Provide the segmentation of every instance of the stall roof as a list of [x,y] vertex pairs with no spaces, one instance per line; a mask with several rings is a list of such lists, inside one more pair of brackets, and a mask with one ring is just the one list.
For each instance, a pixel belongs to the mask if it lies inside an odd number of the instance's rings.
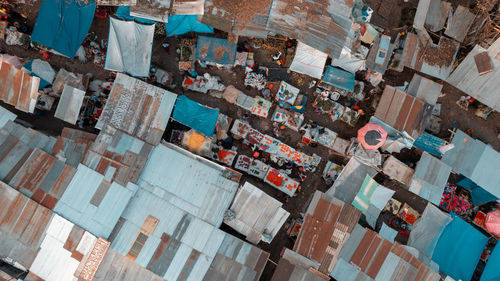
[[[500,56],[498,55],[500,52],[500,39],[497,39],[487,50],[478,45],[476,45],[473,49],[459,65],[446,81],[463,92],[475,98],[484,104],[499,112],[500,112],[500,95],[497,94],[500,87]],[[482,52],[487,52],[490,61],[493,66],[493,71],[482,75],[478,72],[478,68],[474,57]]]
[[460,130],[457,130],[452,141],[454,148],[443,155],[442,161],[450,166],[454,172],[462,174],[484,189],[500,199],[500,189],[498,185],[500,181],[500,173],[498,173],[498,167],[500,167],[500,153],[493,149],[491,146],[487,145],[480,141],[469,136]]
[[349,92],[353,92],[354,90],[355,78],[354,74],[344,70],[330,66],[327,66],[322,78],[322,81],[333,86],[338,88],[343,89]]
[[452,213],[452,222],[447,225],[440,237],[434,250],[432,258],[439,266],[439,270],[457,280],[471,280],[482,253],[488,241],[488,237],[483,234],[461,218]]
[[317,0],[305,1],[274,0],[272,4],[267,27],[269,33],[280,34],[286,37],[293,38],[329,55],[334,58],[339,57],[349,31],[352,25],[352,21],[349,18],[354,3],[347,1],[321,1]]
[[168,21],[169,22],[165,23],[166,37],[182,35],[190,32],[201,33],[213,33],[214,31],[213,27],[201,23],[197,20],[199,16],[193,15],[171,15],[168,17]]
[[233,65],[236,58],[237,43],[230,43],[227,39],[219,38],[204,36],[198,36],[196,49],[195,58],[202,61],[211,62],[224,65]]
[[0,128],[4,127],[7,122],[10,121],[14,121],[17,117],[17,115],[1,106],[0,107]]
[[299,41],[296,50],[294,58],[289,68],[290,70],[298,73],[305,74],[317,79],[321,79],[325,65],[328,55],[325,53],[307,45]]
[[459,5],[454,12],[454,13],[449,16],[446,29],[444,34],[450,37],[455,39],[460,42],[463,42],[476,17],[476,15],[469,11],[469,9],[463,6]]
[[217,123],[217,119],[219,112],[219,110],[200,104],[194,101],[183,95],[178,97],[175,106],[172,116],[174,120],[195,130],[205,135],[210,137],[214,134]]
[[391,155],[389,158],[384,161],[383,168],[383,172],[392,178],[402,183],[409,188],[414,172],[414,170],[410,168],[405,164],[399,160],[395,157]]
[[426,152],[424,152],[416,167],[409,190],[423,198],[437,205],[439,205],[445,187],[451,172],[451,167]]
[[316,191],[306,211],[304,221],[294,246],[294,251],[320,264],[317,269],[324,274],[328,275],[335,265],[339,253],[343,245],[342,243],[345,238],[349,236],[361,216],[361,212],[354,207],[339,200],[328,200],[323,193]]
[[435,82],[418,74],[414,74],[414,75],[408,87],[408,93],[418,99],[423,101],[428,104],[435,105],[441,93],[442,88],[444,84]]
[[54,116],[55,117],[74,125],[77,121],[80,114],[80,109],[82,105],[85,94],[85,92],[79,89],[66,85],[65,85]]
[[409,134],[414,137],[418,136],[423,130],[423,125],[426,114],[427,115],[426,111],[430,111],[430,106],[426,106],[424,102],[414,97],[391,86],[386,85],[374,116],[385,123],[391,126],[395,129],[402,132],[405,131]]
[[51,48],[61,54],[73,59],[85,38],[91,26],[94,15],[96,4],[94,0],[86,1],[70,1],[48,0],[43,0],[40,8],[37,20],[31,38],[31,40]]
[[7,104],[14,106],[16,109],[33,114],[35,108],[36,102],[39,95],[38,91],[40,80],[38,77],[33,77],[12,65],[4,61],[0,57],[0,86],[0,99]]
[[285,251],[283,255],[280,259],[278,264],[273,274],[271,281],[288,281],[292,280],[297,281],[321,281],[330,280],[330,277],[326,278],[309,269],[315,263],[309,263],[306,258],[306,261],[299,255],[295,252],[285,248]]
[[405,43],[401,60],[401,63],[405,66],[445,81],[451,73],[460,44],[452,39],[441,37],[438,44],[433,43],[426,30],[416,30],[421,34],[408,33]]
[[10,135],[30,148],[38,148],[48,153],[51,153],[56,142],[56,138],[48,136],[40,132],[11,121],[8,121],[2,129],[3,129],[5,133]]
[[[233,172],[228,169],[187,151],[172,144],[161,144],[155,147],[141,176],[139,182],[140,186],[146,188],[157,195],[183,210],[213,225],[217,226],[221,225],[224,213],[229,207],[234,197],[239,184],[239,178],[235,179],[231,177]],[[164,165],[165,161],[168,161],[169,165]]]
[[124,74],[118,73],[115,80],[104,109],[95,127],[102,130],[106,124],[112,126],[153,145],[157,145],[161,139],[171,114],[177,95],[165,90],[146,83],[142,81],[128,76]]
[[[282,208],[282,203],[268,195],[258,188],[246,181],[245,184],[239,189],[233,202],[229,209],[235,213],[235,217],[224,222],[240,233],[246,236],[246,240],[256,245],[262,238],[262,234],[266,233],[273,238],[281,228],[290,214]],[[269,243],[271,241],[265,241]]]
[[59,214],[84,228],[96,236],[107,238],[111,233],[121,214],[136,191],[138,187],[132,183],[123,186],[115,182],[111,183],[111,180],[95,171],[81,164],[80,163],[77,170],[54,209],[55,212]]
[[395,48],[395,44],[390,42],[392,37],[385,35],[381,35],[377,36],[367,56],[366,61],[366,67],[382,74],[384,74],[387,68],[389,63],[391,60],[392,54]]
[[441,147],[445,145],[446,145],[446,141],[442,139],[430,134],[426,132],[422,132],[424,133],[418,136],[418,137],[413,144],[415,147],[423,151],[425,151],[435,156],[439,157],[443,156],[439,149]]
[[130,15],[134,17],[144,18],[145,19],[160,22],[168,22],[168,13],[170,8],[173,1],[171,0],[156,0],[154,1],[137,1],[136,5],[130,7]]
[[104,68],[111,71],[125,72],[133,76],[142,77],[149,77],[154,34],[155,28],[155,24],[145,24],[133,21],[127,21],[112,17],[110,17],[109,33],[105,63]]
[[64,128],[60,136],[58,136],[56,141],[51,152],[52,155],[57,155],[61,160],[65,158],[65,163],[70,165],[76,168],[82,161],[86,155],[88,150],[96,138],[96,135],[91,133],[75,129],[69,128]]

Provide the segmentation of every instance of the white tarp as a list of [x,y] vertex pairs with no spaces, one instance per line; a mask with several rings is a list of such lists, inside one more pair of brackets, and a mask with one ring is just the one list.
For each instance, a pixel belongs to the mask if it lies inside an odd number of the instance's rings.
[[78,119],[81,107],[85,96],[85,92],[79,89],[66,85],[65,85],[59,102],[54,116],[55,117],[65,121],[71,124],[75,124]]
[[355,54],[351,54],[350,50],[344,47],[342,50],[339,58],[333,60],[331,65],[339,67],[347,71],[352,73],[356,73],[358,70],[362,70],[365,69],[365,60],[359,55]]
[[315,49],[299,41],[298,43],[294,59],[293,60],[289,69],[292,71],[303,74],[305,74],[317,79],[321,79],[325,65],[328,55],[325,53]]
[[130,21],[125,21],[114,18],[110,18],[110,27],[108,45],[105,66],[105,70],[124,72],[136,77],[145,77],[149,76],[152,49],[155,24],[148,25]]

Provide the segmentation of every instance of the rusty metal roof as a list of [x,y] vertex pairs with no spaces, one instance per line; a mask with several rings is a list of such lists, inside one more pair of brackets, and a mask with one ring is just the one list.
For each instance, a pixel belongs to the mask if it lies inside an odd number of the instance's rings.
[[154,145],[159,144],[170,117],[177,95],[121,73],[118,73],[103,111],[95,127],[101,130],[108,124],[142,140]]
[[267,28],[271,33],[277,34],[296,39],[316,49],[326,53],[333,58],[338,58],[340,55],[352,23],[349,17],[351,13],[352,5],[348,5],[343,1],[298,0],[275,0],[272,5],[269,17]]
[[325,276],[311,269],[316,265],[303,258],[295,252],[288,249],[285,249],[283,256],[281,257],[277,266],[273,274],[271,281],[287,281],[291,280],[298,281],[319,281],[330,280],[329,276]]
[[0,57],[0,86],[0,99],[6,103],[15,106],[15,108],[25,112],[33,113],[35,108],[36,102],[39,94],[38,90],[40,78],[31,76],[23,71],[4,61]]
[[55,143],[51,152],[52,155],[56,155],[61,160],[65,159],[66,164],[68,164],[76,168],[82,162],[94,140],[95,140],[97,135],[86,132],[74,129],[68,128],[64,128],[61,134],[57,139]]
[[96,0],[96,4],[100,6],[135,6],[137,2],[137,0]]
[[336,262],[336,257],[342,248],[342,244],[352,231],[361,216],[361,212],[352,206],[339,200],[331,200],[336,203],[329,202],[323,193],[316,191],[308,208],[305,215],[304,221],[294,246],[294,251],[319,263],[319,271],[328,275],[331,271]]

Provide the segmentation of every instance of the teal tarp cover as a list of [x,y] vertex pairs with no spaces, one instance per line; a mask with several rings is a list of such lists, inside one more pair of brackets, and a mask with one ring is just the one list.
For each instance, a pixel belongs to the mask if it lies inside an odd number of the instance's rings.
[[431,259],[439,265],[439,270],[457,280],[471,280],[482,253],[489,238],[481,233],[481,232],[453,213],[451,213],[453,220],[445,228],[438,241]]
[[498,198],[489,192],[485,190],[476,184],[471,180],[463,176],[461,176],[461,178],[457,184],[462,187],[466,188],[467,190],[471,191],[472,203],[477,206],[485,203],[494,201],[498,200]]
[[333,86],[350,92],[354,92],[355,82],[355,75],[352,73],[328,65],[323,75],[322,81]]
[[496,281],[500,280],[500,243],[497,242],[497,243],[494,249],[489,258],[481,276],[480,281]]
[[94,0],[89,0],[87,5],[83,1],[75,0],[42,0],[37,20],[31,39],[33,41],[53,49],[59,53],[70,58],[74,57],[87,34],[91,26],[94,15],[96,4]]
[[207,136],[212,136],[215,131],[219,110],[207,107],[196,102],[191,100],[185,96],[179,96],[176,102],[172,118],[176,121],[193,129]]
[[229,43],[227,39],[218,38],[203,36],[198,36],[197,43],[195,58],[202,61],[213,62],[225,65],[229,64],[233,65],[236,58],[237,43]]
[[141,23],[152,24],[156,23],[156,21],[151,20],[138,17],[134,17],[130,15],[130,7],[126,6],[119,6],[115,14],[115,16],[120,18],[124,20],[130,21],[134,21],[134,20]]
[[189,32],[204,33],[213,33],[214,31],[213,27],[204,24],[197,21],[198,15],[172,15],[168,17],[168,21],[165,25],[166,35],[168,37],[181,35]]
[[418,137],[413,144],[415,147],[419,149],[427,152],[435,156],[441,157],[442,156],[440,150],[439,152],[439,148],[445,145],[446,143],[444,140],[428,133],[424,132],[422,135],[418,136]]

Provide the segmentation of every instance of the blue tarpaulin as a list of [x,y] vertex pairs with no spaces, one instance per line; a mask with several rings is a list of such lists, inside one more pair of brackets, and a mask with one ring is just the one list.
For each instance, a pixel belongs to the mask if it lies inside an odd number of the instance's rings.
[[183,95],[178,97],[175,105],[174,110],[172,117],[174,120],[195,130],[207,136],[211,136],[214,134],[217,122],[217,118],[220,110],[207,107],[196,102],[191,100]]
[[87,34],[91,26],[94,15],[96,4],[94,0],[89,0],[87,5],[83,1],[75,0],[42,0],[37,20],[31,39],[33,41],[51,48],[61,54],[70,58],[74,57]]
[[322,81],[335,87],[345,90],[349,92],[353,92],[355,84],[355,76],[353,73],[342,70],[328,65],[323,75]]
[[463,176],[462,177],[457,184],[462,187],[466,188],[467,190],[471,191],[472,203],[477,206],[485,203],[494,201],[498,200],[498,198],[492,194],[482,188],[475,183],[471,180]]
[[213,62],[225,65],[229,64],[233,65],[236,58],[237,43],[229,43],[227,39],[218,38],[203,36],[198,36],[197,43],[195,58],[202,61]]
[[497,242],[497,243],[493,251],[490,256],[481,276],[480,281],[496,281],[500,280],[500,267],[499,269],[500,261],[500,243]]
[[119,6],[115,14],[115,16],[120,18],[124,20],[131,21],[137,21],[141,23],[153,24],[157,22],[152,20],[138,17],[134,17],[130,15],[130,7],[126,6]]
[[197,21],[198,15],[172,15],[168,17],[168,21],[169,22],[165,23],[166,35],[167,37],[181,35],[189,32],[206,33],[213,33],[214,31],[213,27],[204,24]]
[[452,213],[452,222],[447,225],[439,239],[433,253],[432,260],[439,265],[439,270],[457,280],[471,280],[472,277],[488,239],[488,237],[484,235],[478,230],[456,215]]
[[441,157],[442,153],[438,149],[446,144],[444,140],[437,137],[427,133],[425,132],[417,138],[413,144],[415,147],[423,151],[425,151],[435,156]]

